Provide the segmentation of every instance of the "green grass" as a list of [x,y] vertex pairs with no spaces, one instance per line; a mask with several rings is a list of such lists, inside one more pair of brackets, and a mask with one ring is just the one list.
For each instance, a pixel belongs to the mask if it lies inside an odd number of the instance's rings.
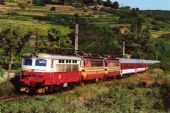
[[[164,98],[163,95],[167,94],[168,89],[163,85],[159,86],[155,86],[153,83],[153,85],[148,87],[144,87],[140,85],[142,79],[138,80],[138,77],[139,77],[144,75],[142,74],[137,77],[133,76],[129,78],[123,79],[117,79],[109,81],[102,81],[98,83],[88,84],[79,86],[72,90],[71,91],[61,92],[52,95],[32,96],[25,96],[21,99],[15,101],[3,103],[0,104],[1,111],[0,112],[5,113],[20,113],[18,112],[27,113],[33,112],[36,113],[66,113],[64,112],[71,113],[104,113],[102,112],[111,113],[147,113],[151,112],[158,113],[166,113],[166,109],[165,104],[164,100],[168,100],[170,97]],[[157,72],[151,70],[152,74],[150,77],[154,77]],[[161,72],[159,73],[163,75],[161,76],[166,76],[170,79],[169,72],[165,75]],[[170,84],[168,83],[167,87],[169,88]],[[163,77],[161,80],[164,81]]]
[[51,11],[43,10],[37,10],[27,9],[25,10],[21,9],[17,9],[13,11],[17,12],[21,12],[34,13],[47,13]]
[[59,25],[55,25],[49,24],[46,22],[41,22],[34,20],[23,20],[7,19],[0,19],[0,30],[1,30],[5,28],[10,26],[8,25],[14,26],[18,27],[17,26],[24,28],[22,29],[25,29],[25,31],[38,31],[39,33],[39,35],[46,36],[47,36],[48,30],[52,28],[55,28],[61,31],[62,34],[65,35],[69,34],[72,30],[67,27],[66,27]]
[[1,66],[0,68],[0,77],[3,77],[3,75],[5,71]]
[[[119,79],[90,84],[84,86],[82,85],[70,91],[57,93],[52,96],[45,95],[39,96],[24,96],[24,98],[12,102],[0,103],[0,113],[55,113],[61,113],[65,112],[74,113],[111,113],[152,113],[167,113],[166,108],[170,109],[164,105],[167,103],[164,101],[170,98],[168,95],[165,99],[164,97],[167,93],[170,85],[169,80],[170,76],[169,72],[165,73],[161,72],[155,72],[151,70],[147,72],[154,80],[148,80],[156,83],[144,88],[141,83],[146,82],[145,79],[135,79],[131,78],[125,79]],[[23,10],[19,9],[15,10],[13,14],[6,14],[0,15],[0,30],[4,29],[10,25],[15,26],[20,26],[26,31],[32,30],[33,31],[38,31],[41,35],[46,36],[49,29],[53,27],[60,30],[63,35],[66,35],[73,31],[69,27],[73,22],[73,15],[54,13],[56,12],[51,13],[43,18],[36,21],[36,16],[30,16],[34,13],[47,13],[50,11],[34,10],[30,8],[43,8],[36,6],[29,6],[29,9]],[[124,26],[118,24],[118,17],[108,16],[107,18],[103,15],[96,16],[91,14],[92,15],[80,17],[86,20],[88,24],[92,24],[98,26],[113,26],[111,27],[120,26]],[[162,55],[164,56],[162,65],[166,70],[170,70],[170,57],[170,39],[161,39],[166,49]],[[13,94],[14,88],[12,84],[9,81],[0,85],[0,96]],[[169,30],[169,22],[167,25],[163,24],[162,30]],[[28,47],[23,50],[25,52],[32,52],[34,48],[28,48]],[[25,12],[31,15],[21,15],[21,14]],[[3,72],[0,68],[0,77]],[[152,20],[147,20],[149,25]],[[162,85],[157,83],[161,81]]]
[[85,18],[88,22],[88,24],[90,24],[102,26],[102,25],[105,26],[109,26],[116,25],[118,22],[118,18],[110,17],[82,17]]
[[[111,87],[113,88],[102,87],[102,89],[97,86],[93,85],[89,85],[91,86],[84,86],[88,88],[82,88],[82,87],[69,92],[60,93],[52,96],[42,96],[30,97],[28,96],[23,99],[17,101],[5,103],[1,104],[1,106],[2,112],[9,113],[11,112],[16,113],[22,112],[27,113],[33,112],[40,113],[38,112],[44,113],[48,112],[51,113],[55,112],[56,113],[62,113],[67,112],[71,113],[75,112],[80,113],[78,112],[93,113],[91,112],[97,113],[101,112],[111,113],[109,112],[116,113],[114,112],[125,113],[146,112],[163,112],[165,113],[163,105],[163,101],[161,98],[160,88],[138,88],[140,87],[134,88],[129,90],[128,88],[124,87]],[[103,88],[106,90],[102,92]]]

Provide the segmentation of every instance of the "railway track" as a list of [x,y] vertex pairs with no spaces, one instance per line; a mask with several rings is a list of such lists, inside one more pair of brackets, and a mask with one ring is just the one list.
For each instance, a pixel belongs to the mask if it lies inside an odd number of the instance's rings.
[[[4,96],[0,97],[0,103],[2,103],[14,101],[21,99],[25,98],[24,97],[24,94],[13,94],[15,95],[8,96]],[[33,98],[34,98],[46,95],[47,96],[56,96],[57,93],[66,92],[73,90],[71,89],[63,89],[65,90],[61,90],[57,92],[54,92],[50,94],[43,94],[35,95],[37,94],[29,95],[29,96]]]
[[15,94],[17,95],[8,96],[4,96],[0,97],[0,102],[8,102],[17,100],[23,98],[23,96],[21,95]]

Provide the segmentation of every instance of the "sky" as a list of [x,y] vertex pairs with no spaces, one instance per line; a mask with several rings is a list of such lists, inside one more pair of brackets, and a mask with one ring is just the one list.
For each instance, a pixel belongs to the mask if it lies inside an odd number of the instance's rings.
[[136,8],[137,7],[142,10],[152,9],[153,10],[170,10],[170,0],[111,0],[114,1],[118,1],[121,7],[122,5],[125,6],[129,6],[133,8]]

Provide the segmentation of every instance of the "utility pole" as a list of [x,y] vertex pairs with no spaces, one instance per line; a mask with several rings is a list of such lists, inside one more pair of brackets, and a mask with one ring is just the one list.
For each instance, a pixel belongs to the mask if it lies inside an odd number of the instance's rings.
[[73,15],[75,16],[75,52],[77,55],[78,51],[78,43],[79,33],[79,29],[78,18],[78,14]]
[[125,41],[123,41],[123,58],[125,55]]

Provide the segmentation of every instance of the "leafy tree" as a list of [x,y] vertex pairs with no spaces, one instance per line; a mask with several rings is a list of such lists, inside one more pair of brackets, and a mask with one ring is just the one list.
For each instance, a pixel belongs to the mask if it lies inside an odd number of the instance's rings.
[[119,3],[116,1],[112,3],[111,7],[115,9],[118,9],[119,7]]
[[11,70],[12,64],[14,63],[16,56],[18,56],[21,52],[21,51],[24,47],[24,46],[31,36],[31,32],[24,33],[22,29],[18,27],[19,28],[8,27],[10,28],[6,28],[6,29],[1,31],[0,34],[0,38],[1,42],[0,43],[0,47],[3,51],[4,52],[3,55],[3,59],[2,57],[1,62],[6,62],[4,63],[8,64],[8,70]]
[[32,3],[39,6],[44,6],[46,4],[46,0],[33,0],[33,2]]
[[112,3],[111,0],[106,0],[108,1],[104,2],[104,6],[109,7],[111,7]]
[[58,48],[63,47],[67,47],[71,46],[71,40],[66,36],[68,35],[63,35],[60,30],[58,30],[54,28],[53,28],[49,30],[48,33],[48,39],[50,42],[50,48],[55,48],[60,47]]
[[90,5],[94,5],[96,2],[96,0],[83,0],[83,3],[89,6]]
[[97,0],[97,4],[102,5],[102,0]]
[[129,6],[123,6],[125,7],[121,7],[121,9],[126,10],[130,10],[132,8]]

